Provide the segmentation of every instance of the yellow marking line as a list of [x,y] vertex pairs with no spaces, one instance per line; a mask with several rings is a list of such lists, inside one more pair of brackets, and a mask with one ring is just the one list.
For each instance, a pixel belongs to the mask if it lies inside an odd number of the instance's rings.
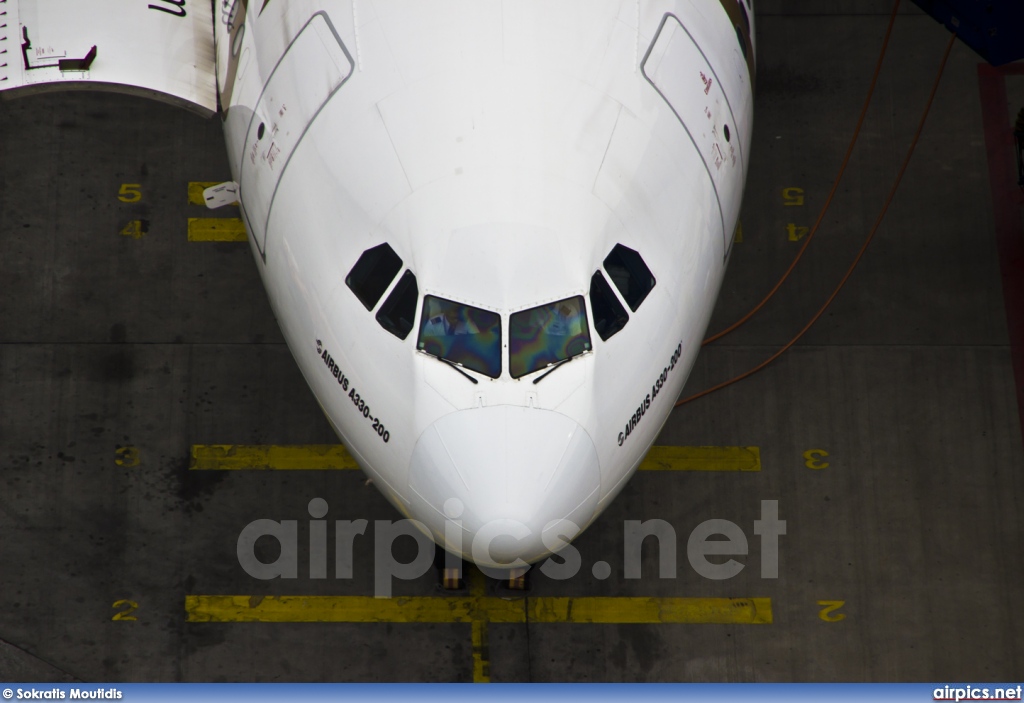
[[[489,623],[692,624],[772,624],[773,616],[771,598],[666,598],[644,597],[546,597],[509,599],[474,595],[457,597],[434,596],[379,598],[371,596],[277,596],[259,597],[245,596],[187,595],[185,605],[188,622],[241,622],[458,623],[481,621]],[[474,668],[484,669],[485,655],[482,638],[480,652],[474,646]]]
[[576,624],[705,624],[761,625],[773,623],[771,598],[656,598],[634,597],[569,597],[507,598],[486,596],[484,578],[474,567],[468,575],[471,596],[431,596],[378,598],[371,596],[303,596],[187,595],[184,601],[188,623],[232,623],[251,622],[274,623],[471,623],[473,683],[490,683],[489,624],[571,623]]
[[[357,469],[358,465],[343,445],[192,445],[190,470],[334,470]],[[638,469],[646,471],[697,471],[748,472],[761,470],[759,447],[688,447],[654,446]]]
[[190,470],[248,470],[252,469],[277,470],[329,470],[358,469],[358,465],[343,445],[193,445],[191,451]]
[[240,218],[188,218],[188,241],[245,242],[247,238],[245,226]]
[[638,470],[655,471],[663,470],[684,471],[699,471],[748,472],[761,470],[761,464],[759,447],[741,447],[737,446],[713,447],[670,446],[653,446],[640,466]]
[[203,194],[205,189],[219,184],[221,182],[188,182],[188,203],[195,205],[205,206],[206,202]]
[[490,673],[489,650],[487,624],[482,621],[473,620],[472,625],[471,637],[473,654],[473,683],[490,683]]
[[[471,639],[473,659],[473,683],[490,683],[490,664],[487,621],[475,618],[472,622]],[[471,595],[474,599],[478,600],[486,596],[486,582],[483,574],[478,568],[470,568],[468,574],[464,573],[464,577],[468,577]]]
[[[223,182],[188,182],[188,202],[193,205],[205,206],[206,202],[204,192],[206,188],[218,185]],[[231,204],[237,206],[237,202]]]

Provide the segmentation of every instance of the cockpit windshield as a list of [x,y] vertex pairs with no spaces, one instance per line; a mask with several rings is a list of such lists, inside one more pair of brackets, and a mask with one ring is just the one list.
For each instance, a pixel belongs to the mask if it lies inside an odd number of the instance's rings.
[[576,296],[512,314],[509,329],[510,374],[514,378],[518,378],[556,363],[566,360],[590,350],[591,344],[583,296]]
[[496,313],[437,297],[428,295],[424,299],[417,349],[426,353],[496,379],[501,374],[501,317]]

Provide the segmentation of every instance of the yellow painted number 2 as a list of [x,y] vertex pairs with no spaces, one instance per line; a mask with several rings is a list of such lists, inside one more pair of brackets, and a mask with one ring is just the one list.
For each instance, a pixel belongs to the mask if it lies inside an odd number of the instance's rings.
[[816,605],[823,607],[819,612],[819,618],[826,622],[837,622],[845,619],[846,614],[835,612],[844,606],[845,601],[831,600],[819,600]]
[[133,614],[138,608],[138,603],[133,601],[123,599],[114,602],[112,606],[114,609],[123,608],[113,616],[111,620],[118,621],[136,621],[137,619]]

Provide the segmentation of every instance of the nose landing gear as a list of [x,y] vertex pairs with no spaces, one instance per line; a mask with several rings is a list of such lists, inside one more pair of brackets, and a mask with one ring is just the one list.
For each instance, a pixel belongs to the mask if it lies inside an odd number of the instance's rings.
[[435,555],[434,564],[439,580],[440,590],[449,591],[461,591],[466,589],[465,576],[465,563],[463,559],[435,545]]
[[442,588],[449,591],[460,590],[464,588],[463,572],[460,566],[455,568],[442,568]]
[[505,587],[510,590],[520,592],[529,590],[528,568],[521,568],[517,569],[513,569],[508,572],[508,576],[505,582]]
[[[467,568],[473,568],[473,565],[466,562],[460,557],[448,552],[442,548],[435,546],[434,568],[437,575],[439,589],[446,592],[467,591]],[[497,574],[491,573],[492,588],[498,591],[511,591],[517,594],[522,594],[530,590],[529,567],[511,569],[496,578]],[[477,584],[480,588],[484,588],[485,576],[477,572],[478,579]]]

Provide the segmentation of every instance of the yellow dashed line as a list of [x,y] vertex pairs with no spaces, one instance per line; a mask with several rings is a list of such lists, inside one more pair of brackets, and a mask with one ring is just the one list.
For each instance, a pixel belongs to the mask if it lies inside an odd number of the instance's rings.
[[[185,605],[188,622],[318,622],[463,623],[468,622],[511,623],[674,624],[772,624],[773,616],[771,598],[662,598],[630,597],[548,597],[508,599],[488,596],[375,598],[371,596],[272,596],[268,597],[188,595]],[[483,633],[480,633],[481,652],[474,651],[474,669],[484,669]]]
[[237,218],[188,218],[188,241],[243,242],[247,240],[246,230],[241,219]]
[[[199,470],[328,470],[358,469],[356,462],[342,445],[192,445],[190,469]],[[748,472],[761,470],[759,447],[688,447],[654,446],[639,468],[646,471],[699,471]]]

